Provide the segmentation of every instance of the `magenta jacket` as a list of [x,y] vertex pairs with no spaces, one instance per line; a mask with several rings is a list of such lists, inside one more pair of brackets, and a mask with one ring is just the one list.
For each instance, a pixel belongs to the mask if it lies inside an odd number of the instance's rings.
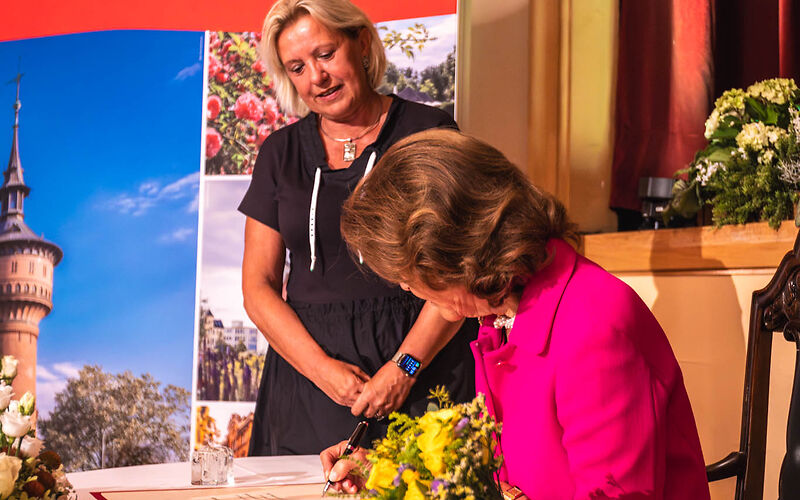
[[489,411],[503,424],[501,447],[505,462],[500,478],[522,489],[531,500],[579,500],[615,498],[646,500],[706,500],[710,498],[702,454],[694,418],[678,364],[665,335],[650,311],[631,288],[575,251],[562,240],[550,240],[547,249],[553,257],[549,265],[531,277],[522,294],[519,308],[507,343],[503,344],[500,332],[492,327],[494,317],[487,317],[472,347],[476,362],[476,390],[485,394]]

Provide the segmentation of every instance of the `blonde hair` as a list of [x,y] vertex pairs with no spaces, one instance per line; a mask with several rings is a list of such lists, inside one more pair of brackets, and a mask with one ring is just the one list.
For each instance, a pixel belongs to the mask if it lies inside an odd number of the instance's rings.
[[462,285],[471,293],[496,305],[501,303],[513,288],[538,269],[548,258],[545,246],[549,238],[562,238],[577,243],[576,227],[568,220],[564,206],[554,197],[538,188],[498,150],[480,140],[449,129],[434,129],[409,136],[392,146],[344,204],[341,221],[342,235],[352,250],[361,254],[366,265],[389,282],[420,283],[435,290]]
[[303,116],[307,114],[309,109],[299,96],[287,73],[278,53],[278,39],[285,28],[303,16],[308,15],[331,31],[337,30],[352,39],[356,39],[362,29],[366,29],[371,37],[366,69],[368,83],[375,90],[381,85],[386,66],[386,58],[383,45],[375,27],[363,11],[348,0],[278,0],[269,11],[264,21],[262,31],[261,55],[274,82],[277,99],[283,109],[296,115]]

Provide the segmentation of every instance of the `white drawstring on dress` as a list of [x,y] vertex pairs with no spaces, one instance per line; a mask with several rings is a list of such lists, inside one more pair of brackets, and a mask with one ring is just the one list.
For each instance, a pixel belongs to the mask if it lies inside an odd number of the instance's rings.
[[315,173],[314,183],[310,205],[309,220],[309,240],[311,260],[310,267],[310,271],[313,272],[315,267],[316,259],[315,237],[316,229],[316,215],[317,201],[321,176],[321,170],[318,166]]
[[[366,177],[370,172],[373,168],[376,156],[376,153],[373,151],[366,166],[364,176],[363,174],[362,179]],[[363,265],[364,263],[363,257],[359,249],[358,251],[359,264]]]
[[[317,202],[321,177],[321,170],[318,166],[315,173],[314,183],[310,205],[309,216],[309,240],[311,260],[310,267],[310,272],[314,271],[316,260],[316,247],[315,243],[316,233],[316,214]],[[374,165],[377,156],[374,150],[370,156],[362,178],[366,176],[372,169]],[[358,251],[360,265],[363,264],[363,258],[360,251]]]

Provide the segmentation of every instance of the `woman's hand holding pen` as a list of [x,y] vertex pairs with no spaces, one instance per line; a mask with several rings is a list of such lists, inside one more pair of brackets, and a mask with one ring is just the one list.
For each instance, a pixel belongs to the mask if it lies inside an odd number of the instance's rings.
[[359,396],[351,407],[352,415],[363,415],[369,418],[376,418],[385,417],[401,406],[407,397],[416,379],[405,375],[392,361],[387,361],[370,380],[365,383]]
[[317,367],[317,374],[313,379],[315,385],[337,404],[350,407],[355,403],[362,391],[365,384],[371,379],[363,370],[354,365],[328,357],[324,363],[320,363]]
[[365,478],[350,474],[351,471],[357,468],[359,463],[364,464],[368,463],[366,459],[366,450],[360,447],[355,450],[349,457],[340,459],[347,445],[347,441],[342,441],[336,445],[329,447],[320,454],[324,475],[326,479],[332,481],[331,490],[354,494],[364,486]]

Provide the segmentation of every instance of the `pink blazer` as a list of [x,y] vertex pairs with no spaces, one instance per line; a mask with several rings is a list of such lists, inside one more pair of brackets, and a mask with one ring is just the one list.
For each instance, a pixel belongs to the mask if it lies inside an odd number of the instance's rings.
[[493,317],[486,318],[472,347],[476,362],[476,390],[486,394],[489,411],[503,424],[501,446],[505,462],[500,478],[521,488],[531,500],[574,500],[617,498],[665,500],[708,500],[710,496],[696,426],[679,367],[667,339],[649,309],[629,287],[592,262],[580,256],[563,240],[550,240],[547,251],[554,256],[549,265],[531,277],[522,294],[520,305],[507,343],[502,343],[500,332],[492,327]]

